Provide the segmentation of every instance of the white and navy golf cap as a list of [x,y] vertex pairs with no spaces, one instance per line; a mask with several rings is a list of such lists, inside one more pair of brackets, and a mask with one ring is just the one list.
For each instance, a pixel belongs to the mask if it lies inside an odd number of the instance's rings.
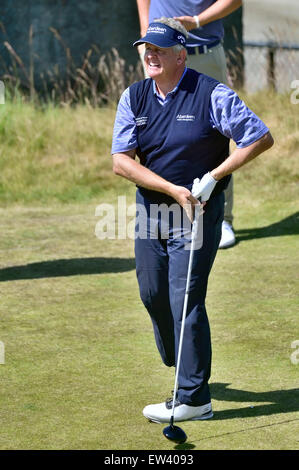
[[144,43],[148,43],[157,46],[161,48],[166,48],[174,46],[179,44],[185,47],[186,45],[186,36],[182,33],[162,23],[156,22],[150,24],[148,28],[145,36],[134,43],[133,46],[137,46]]

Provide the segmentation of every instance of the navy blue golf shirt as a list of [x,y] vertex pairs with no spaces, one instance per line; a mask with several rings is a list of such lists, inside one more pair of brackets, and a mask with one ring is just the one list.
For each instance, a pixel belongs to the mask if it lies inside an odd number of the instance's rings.
[[[229,154],[229,139],[212,127],[209,116],[209,104],[212,91],[219,82],[212,78],[188,68],[171,99],[162,108],[152,91],[152,78],[133,84],[130,88],[130,95],[131,107],[134,114],[137,128],[138,138],[137,154],[140,159],[140,163],[152,171],[174,184],[190,187],[195,177],[201,178],[204,174],[221,164]],[[223,178],[218,185],[223,188],[227,179]]]
[[[155,125],[157,119],[163,129],[165,116],[171,115],[170,110],[171,109],[177,130],[179,126],[182,131],[192,130],[193,138],[197,141],[197,135],[198,130],[202,134],[204,130],[199,120],[192,116],[200,116],[196,108],[201,106],[201,111],[204,115],[205,125],[209,130],[209,136],[217,134],[212,134],[212,130],[217,131],[224,136],[235,141],[238,148],[247,147],[259,139],[269,131],[268,127],[250,110],[234,91],[225,85],[216,81],[212,82],[210,77],[206,82],[206,86],[209,93],[209,99],[200,93],[195,93],[191,90],[189,95],[184,87],[186,75],[192,73],[195,77],[197,73],[187,67],[181,79],[173,91],[167,94],[165,99],[158,95],[154,81],[150,79],[135,84],[125,90],[122,95],[118,105],[114,127],[111,154],[124,153],[135,148],[141,151],[139,139],[140,131],[151,124]],[[133,110],[131,100],[131,87],[140,89],[137,94],[142,93],[142,100],[149,100],[148,107],[145,102],[135,104]],[[184,110],[175,104],[178,99],[184,104],[184,96],[189,102],[194,111]],[[141,106],[146,106],[147,110],[151,109],[154,113],[151,117],[146,114],[135,115],[137,105],[137,112],[142,111]],[[152,143],[156,144],[159,137],[160,128],[156,125],[157,132]],[[181,132],[181,146],[187,134]],[[201,163],[206,164],[207,153]],[[197,92],[200,87],[201,79],[197,84]],[[152,160],[152,164],[156,167],[157,161]],[[223,141],[217,136],[218,144]],[[176,161],[179,169],[179,155]],[[199,155],[198,150],[192,159]],[[206,109],[202,110],[204,101]],[[200,175],[194,174],[193,179]],[[177,107],[178,113],[173,112]],[[167,141],[163,141],[164,148]],[[170,103],[172,108],[167,108]],[[156,100],[156,106],[152,103]],[[162,166],[163,171],[163,162],[160,162]],[[221,158],[218,156],[212,158]]]

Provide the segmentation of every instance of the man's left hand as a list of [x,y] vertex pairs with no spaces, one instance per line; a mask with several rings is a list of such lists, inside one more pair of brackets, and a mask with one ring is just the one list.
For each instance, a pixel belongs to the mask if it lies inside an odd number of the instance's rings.
[[203,202],[208,201],[212,192],[215,187],[218,181],[214,179],[212,175],[208,172],[203,176],[201,180],[200,181],[198,177],[193,181],[193,185],[191,191],[192,195],[196,198],[201,200]]
[[179,17],[174,17],[175,20],[180,22],[186,29],[188,31],[197,28],[197,25],[195,20],[194,17],[190,16],[181,16]]

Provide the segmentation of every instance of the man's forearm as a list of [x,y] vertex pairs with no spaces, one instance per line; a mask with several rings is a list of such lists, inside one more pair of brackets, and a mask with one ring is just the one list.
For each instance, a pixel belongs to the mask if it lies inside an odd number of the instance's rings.
[[138,162],[134,160],[131,155],[124,153],[113,155],[113,169],[114,173],[127,179],[141,187],[171,195],[173,185],[169,182],[145,167]]
[[[218,0],[205,10],[198,15],[198,20],[201,27],[211,22],[224,18],[237,9],[242,5],[242,0]],[[188,16],[173,17],[182,23],[185,28],[189,31],[197,27],[196,16],[190,16],[186,15]]]
[[202,26],[216,20],[221,19],[227,16],[231,13],[238,9],[242,4],[242,0],[218,0],[204,11],[198,15],[199,20],[201,26]]
[[243,148],[236,148],[224,162],[216,168],[210,172],[214,179],[219,180],[228,175],[232,173],[236,170],[255,158],[262,153],[267,150],[272,146],[274,142],[270,132],[269,132],[260,139],[247,147]]
[[113,169],[114,173],[127,179],[133,182],[139,186],[147,189],[163,193],[171,197],[179,203],[185,210],[190,220],[193,221],[193,207],[198,204],[198,200],[192,196],[191,192],[187,188],[173,184],[153,172],[134,160],[135,151],[118,154],[113,155]]
[[149,14],[150,0],[136,0],[137,4],[140,26],[140,31],[142,38],[146,33],[146,31],[148,27],[149,21]]

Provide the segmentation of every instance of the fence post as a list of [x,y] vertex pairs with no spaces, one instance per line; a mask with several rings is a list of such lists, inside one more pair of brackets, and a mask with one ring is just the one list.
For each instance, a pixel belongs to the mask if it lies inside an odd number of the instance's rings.
[[267,79],[268,85],[270,89],[275,90],[276,86],[275,81],[275,48],[271,47],[268,47],[267,58],[268,67],[267,68]]
[[244,84],[244,71],[243,38],[243,7],[240,8],[228,16],[223,20],[225,33],[224,38],[224,47],[226,55],[228,68],[229,81],[232,81],[231,86],[238,88],[242,88]]

